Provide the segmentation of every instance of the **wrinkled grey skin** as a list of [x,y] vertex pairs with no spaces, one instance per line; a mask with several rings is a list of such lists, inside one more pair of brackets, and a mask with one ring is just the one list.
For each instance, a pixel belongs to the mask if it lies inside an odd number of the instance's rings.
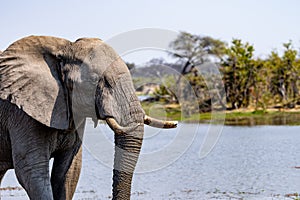
[[[0,56],[0,181],[8,169],[14,168],[19,182],[25,189],[30,199],[41,199],[45,200],[56,199],[71,199],[75,190],[81,167],[81,142],[86,117],[91,117],[95,122],[99,119],[114,118],[122,127],[135,127],[125,134],[115,134],[115,152],[113,178],[113,199],[130,199],[131,184],[133,173],[141,148],[144,129],[143,123],[144,113],[136,96],[129,71],[126,66],[113,49],[98,39],[83,38],[73,42],[58,38],[42,36],[30,36],[17,41],[8,47]],[[49,174],[49,158],[55,158],[50,179]]]

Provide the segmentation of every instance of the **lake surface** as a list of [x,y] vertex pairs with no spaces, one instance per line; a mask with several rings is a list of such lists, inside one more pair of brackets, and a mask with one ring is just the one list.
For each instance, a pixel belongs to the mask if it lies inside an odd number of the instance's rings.
[[[290,197],[284,195],[300,192],[300,169],[296,168],[300,166],[300,126],[255,126],[251,127],[239,126],[224,126],[220,137],[212,151],[205,158],[200,158],[200,149],[208,131],[216,125],[200,124],[180,124],[176,130],[160,130],[147,127],[140,160],[133,181],[132,198],[137,200],[148,199],[162,200],[171,199],[193,199],[197,200],[216,199],[294,199]],[[113,135],[107,126],[101,125],[95,129],[92,128],[93,124],[88,122],[86,129],[83,165],[82,172],[74,199],[78,200],[99,199],[111,199],[112,179],[111,165],[113,158]],[[24,190],[15,189],[10,191],[1,191],[2,200],[15,199],[28,199]],[[19,187],[11,170],[3,180],[2,188],[9,187]]]

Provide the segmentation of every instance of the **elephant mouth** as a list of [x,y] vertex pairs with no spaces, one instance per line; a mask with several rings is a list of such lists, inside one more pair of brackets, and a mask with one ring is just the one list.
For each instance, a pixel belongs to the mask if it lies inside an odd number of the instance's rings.
[[[169,129],[172,128],[176,128],[178,123],[177,121],[166,121],[153,118],[149,116],[145,115],[144,120],[144,124],[154,127],[159,128]],[[130,132],[137,128],[139,125],[143,125],[140,123],[138,123],[132,126],[126,127],[124,127],[118,124],[118,123],[115,119],[111,117],[108,117],[105,119],[110,128],[117,134],[125,134]]]

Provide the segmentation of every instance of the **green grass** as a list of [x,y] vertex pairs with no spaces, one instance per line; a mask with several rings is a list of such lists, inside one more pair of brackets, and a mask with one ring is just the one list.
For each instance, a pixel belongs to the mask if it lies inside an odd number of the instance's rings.
[[300,125],[300,112],[293,112],[283,111],[285,112],[277,111],[258,111],[250,112],[252,111],[238,112],[234,111],[228,112],[198,113],[194,113],[189,115],[185,115],[182,111],[180,105],[169,105],[162,102],[142,102],[142,105],[145,111],[148,115],[162,119],[174,120],[186,122],[209,123],[215,123],[220,124],[224,123],[225,118],[225,125]]

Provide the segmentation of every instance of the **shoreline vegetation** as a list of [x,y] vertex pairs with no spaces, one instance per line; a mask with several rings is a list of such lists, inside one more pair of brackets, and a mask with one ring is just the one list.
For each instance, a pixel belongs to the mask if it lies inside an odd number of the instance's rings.
[[292,40],[282,44],[280,53],[275,49],[263,57],[255,57],[255,45],[235,38],[230,43],[208,36],[193,34],[186,32],[181,32],[176,39],[169,44],[170,50],[168,54],[172,57],[174,61],[167,61],[162,58],[154,58],[142,66],[137,66],[133,63],[128,63],[128,67],[132,73],[134,85],[139,96],[148,97],[147,102],[141,102],[148,114],[168,119],[189,122],[212,123],[231,125],[300,125],[300,51],[294,46]]
[[162,119],[174,120],[186,123],[208,123],[230,125],[242,125],[246,126],[265,125],[300,125],[300,106],[292,109],[284,108],[271,108],[263,110],[256,110],[253,108],[246,108],[231,110],[212,111],[210,112],[196,113],[189,115],[183,114],[182,107],[178,104],[168,104],[161,102],[141,102],[142,106],[147,114]]

